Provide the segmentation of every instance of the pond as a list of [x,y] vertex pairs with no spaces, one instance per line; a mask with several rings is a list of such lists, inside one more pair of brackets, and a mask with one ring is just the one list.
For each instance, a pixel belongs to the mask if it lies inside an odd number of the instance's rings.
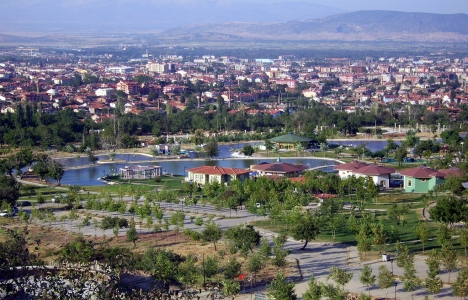
[[[65,185],[72,185],[93,186],[104,185],[105,183],[97,179],[105,175],[118,173],[118,170],[126,165],[142,163],[140,165],[156,165],[161,166],[164,173],[182,176],[187,176],[186,170],[203,165],[228,167],[233,168],[248,168],[252,165],[264,162],[272,162],[276,160],[272,158],[250,158],[230,159],[232,151],[248,145],[262,144],[262,142],[256,143],[242,143],[235,143],[219,145],[219,155],[214,160],[204,159],[198,159],[160,160],[156,157],[138,154],[117,154],[114,159],[117,161],[125,161],[125,163],[119,162],[92,166],[83,168],[67,169],[61,181]],[[292,158],[282,158],[281,161],[297,164],[303,164],[311,168],[319,166],[332,165],[336,163],[332,160],[322,160],[311,158],[302,158],[298,159]],[[340,144],[345,146],[352,145],[357,146],[364,142],[371,151],[382,150],[386,144],[386,140],[378,141],[350,141],[335,141],[331,143]],[[87,165],[90,163],[85,155],[80,157],[62,159],[59,161],[67,167],[77,167]],[[108,155],[100,155],[99,160],[109,160]],[[332,171],[332,167],[324,170],[327,171]]]
[[[181,176],[186,176],[188,169],[205,165],[212,166],[217,166],[233,168],[248,168],[252,165],[264,162],[273,162],[277,159],[257,158],[227,159],[205,160],[186,159],[165,161],[160,161],[148,162],[148,157],[144,156],[146,162],[141,165],[157,165],[162,167],[162,171],[167,174],[171,174]],[[120,163],[114,163],[98,165],[83,168],[71,169],[66,170],[61,181],[62,185],[69,185],[96,186],[106,184],[98,180],[101,176],[118,173],[118,170],[126,165],[138,163],[134,159],[132,162]],[[309,158],[301,159],[287,159],[282,159],[280,161],[297,164],[303,164],[311,168],[313,167],[337,164],[332,160],[326,160]],[[135,159],[141,156],[136,154]],[[333,170],[330,167],[328,171]]]

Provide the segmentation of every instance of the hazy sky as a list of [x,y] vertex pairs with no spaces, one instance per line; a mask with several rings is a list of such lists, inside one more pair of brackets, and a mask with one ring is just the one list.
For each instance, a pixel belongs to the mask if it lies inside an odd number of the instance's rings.
[[350,11],[365,10],[387,10],[419,12],[440,13],[468,13],[468,0],[313,0],[305,2],[309,2],[334,7]]

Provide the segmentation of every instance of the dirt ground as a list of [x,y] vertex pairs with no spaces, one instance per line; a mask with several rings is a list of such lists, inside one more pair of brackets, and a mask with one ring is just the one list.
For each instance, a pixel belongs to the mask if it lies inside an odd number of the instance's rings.
[[[220,260],[220,266],[224,265],[229,259],[236,258],[242,265],[242,270],[243,274],[249,274],[246,270],[246,258],[238,254],[233,255],[229,254],[229,249],[222,242],[218,243],[216,252],[212,243],[204,243],[200,241],[193,241],[181,233],[171,232],[165,232],[142,234],[138,234],[138,238],[135,249],[133,243],[126,242],[126,236],[90,237],[85,235],[85,239],[91,240],[97,245],[102,242],[106,242],[111,246],[119,246],[128,248],[135,253],[144,253],[147,249],[152,248],[161,247],[183,256],[194,255],[200,263],[204,257],[215,256]],[[28,224],[27,229],[27,239],[29,252],[35,255],[40,259],[44,261],[46,265],[53,265],[58,256],[57,253],[62,247],[77,237],[77,234],[71,233],[67,231],[48,227],[47,224],[43,225]],[[278,272],[277,268],[268,264],[257,276],[257,284],[263,285],[270,282]],[[1,224],[7,228],[15,228],[18,230],[24,230],[26,224],[16,221],[11,223]],[[283,271],[287,277],[290,272],[291,266],[283,269]],[[0,233],[0,241],[4,241],[6,237]]]

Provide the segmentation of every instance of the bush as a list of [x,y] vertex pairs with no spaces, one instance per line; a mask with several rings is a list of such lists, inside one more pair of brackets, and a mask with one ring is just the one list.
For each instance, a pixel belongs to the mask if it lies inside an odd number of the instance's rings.
[[103,218],[101,222],[100,228],[104,230],[114,228],[118,226],[120,228],[127,228],[129,225],[128,220],[124,218],[114,217],[109,217],[107,216]]

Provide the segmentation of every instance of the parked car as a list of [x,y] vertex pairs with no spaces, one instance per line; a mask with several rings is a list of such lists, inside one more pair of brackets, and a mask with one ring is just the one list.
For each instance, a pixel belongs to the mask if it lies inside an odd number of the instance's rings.
[[17,205],[21,207],[31,206],[31,202],[27,201],[17,201]]
[[19,211],[18,208],[14,207],[10,213],[8,210],[4,210],[1,212],[0,213],[0,217],[6,217],[15,216],[18,212]]
[[67,199],[68,195],[64,194],[62,195],[56,195],[53,197],[52,197],[51,201],[54,203],[58,203],[62,202]]

